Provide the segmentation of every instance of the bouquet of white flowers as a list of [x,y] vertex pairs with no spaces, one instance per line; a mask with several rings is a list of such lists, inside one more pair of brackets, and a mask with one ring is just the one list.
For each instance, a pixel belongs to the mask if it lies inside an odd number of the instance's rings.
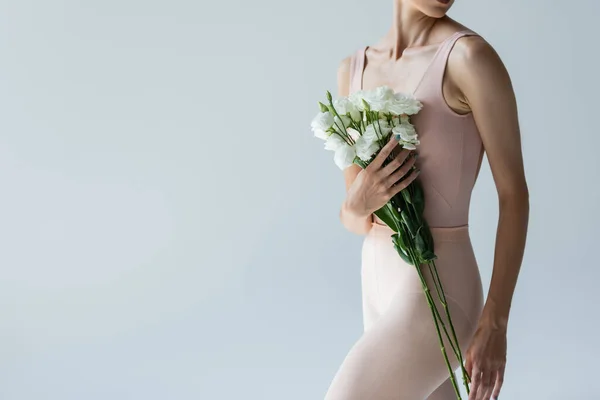
[[[325,150],[334,151],[334,162],[342,170],[355,163],[365,169],[388,141],[393,133],[402,147],[413,150],[420,144],[416,130],[410,121],[410,116],[418,113],[424,105],[412,96],[395,92],[387,86],[382,86],[370,91],[360,90],[348,96],[333,100],[331,94],[327,91],[327,104],[319,103],[320,111],[312,121],[311,126],[315,136],[325,141]],[[426,298],[431,309],[441,348],[458,399],[462,399],[458,387],[445,347],[441,332],[445,334],[461,366],[464,384],[468,394],[470,378],[465,369],[462,354],[452,322],[448,305],[435,264],[434,244],[430,230],[423,216],[425,200],[422,188],[418,180],[414,180],[404,189],[391,198],[385,206],[374,213],[395,232],[391,237],[395,248],[404,261],[415,266],[421,280]],[[432,277],[438,298],[444,309],[450,330],[448,330],[437,308],[420,267],[421,264],[427,264]],[[386,164],[392,160],[392,156],[388,156]]]

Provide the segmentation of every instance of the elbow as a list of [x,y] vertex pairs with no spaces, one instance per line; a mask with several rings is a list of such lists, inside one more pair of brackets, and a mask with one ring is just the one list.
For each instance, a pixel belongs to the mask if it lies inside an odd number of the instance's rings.
[[347,230],[352,233],[363,236],[368,234],[370,230],[370,227],[365,226],[367,225],[360,227],[350,226],[344,225]]
[[527,184],[525,182],[520,185],[516,185],[509,190],[499,192],[499,204],[501,208],[509,207],[522,209],[528,211],[529,209],[529,192]]
[[359,235],[365,235],[369,233],[371,226],[371,217],[366,219],[356,220],[345,214],[343,208],[339,214],[339,218],[341,223],[345,229],[352,233]]
[[364,228],[359,229],[355,228],[350,228],[346,227],[347,230],[357,235],[364,236],[368,234],[370,229]]

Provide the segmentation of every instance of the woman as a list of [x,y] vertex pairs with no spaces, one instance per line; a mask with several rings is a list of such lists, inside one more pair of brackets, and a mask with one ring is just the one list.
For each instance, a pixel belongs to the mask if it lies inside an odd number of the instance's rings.
[[[397,254],[390,238],[392,230],[372,214],[419,175],[425,194],[424,216],[430,225],[435,244],[436,261],[460,344],[465,353],[466,370],[471,377],[469,400],[497,399],[503,380],[506,356],[506,333],[511,302],[524,251],[529,211],[528,190],[524,174],[516,102],[508,73],[495,51],[483,38],[445,15],[454,0],[394,0],[394,25],[379,44],[360,49],[341,63],[338,72],[338,94],[344,96],[358,90],[386,85],[397,91],[414,94],[425,106],[413,119],[421,142],[416,152],[401,149],[393,137],[365,171],[354,165],[344,171],[347,193],[340,212],[341,222],[352,232],[366,234],[362,251],[362,273],[364,334],[352,348],[335,376],[325,400],[450,400],[456,397],[440,348],[432,317],[415,268],[405,263]],[[499,197],[500,210],[492,278],[487,298],[484,303],[481,280],[469,236],[468,215],[471,192],[479,172],[484,150],[487,155]],[[391,153],[395,160],[384,168],[381,163]],[[455,370],[460,365],[450,351],[449,357]],[[422,268],[423,273],[429,281],[428,269]]]

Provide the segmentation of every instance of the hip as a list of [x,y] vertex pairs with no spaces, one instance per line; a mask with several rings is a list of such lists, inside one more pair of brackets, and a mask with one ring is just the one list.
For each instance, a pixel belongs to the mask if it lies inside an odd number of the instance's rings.
[[[423,292],[422,279],[426,281],[427,286],[432,290],[435,286],[433,279],[434,273],[432,268],[434,264],[445,293],[448,298],[459,304],[470,318],[475,318],[481,309],[483,301],[482,283],[477,261],[471,243],[468,224],[451,227],[430,227],[434,243],[434,251],[437,257],[433,263],[420,265],[418,271],[414,266],[407,263],[399,256],[393,244],[391,237],[394,231],[386,225],[374,221],[371,229],[363,241],[361,271],[363,290],[363,296],[374,297],[380,300],[389,299],[398,295]],[[382,301],[383,309],[388,301]]]

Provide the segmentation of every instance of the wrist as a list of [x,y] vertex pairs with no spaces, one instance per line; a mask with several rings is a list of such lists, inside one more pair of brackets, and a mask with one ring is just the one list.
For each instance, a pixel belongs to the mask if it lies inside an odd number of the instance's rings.
[[497,330],[506,330],[508,322],[508,311],[503,309],[493,302],[489,298],[485,305],[480,319],[481,323],[482,323],[491,328]]

